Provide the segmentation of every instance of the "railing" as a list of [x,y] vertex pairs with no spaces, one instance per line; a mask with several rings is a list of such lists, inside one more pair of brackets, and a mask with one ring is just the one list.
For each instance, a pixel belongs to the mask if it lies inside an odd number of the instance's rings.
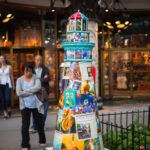
[[100,119],[102,130],[103,139],[104,143],[104,147],[108,148],[111,150],[150,150],[150,106],[149,109],[140,111],[129,111],[116,113],[110,113],[104,114],[104,113],[100,115]]

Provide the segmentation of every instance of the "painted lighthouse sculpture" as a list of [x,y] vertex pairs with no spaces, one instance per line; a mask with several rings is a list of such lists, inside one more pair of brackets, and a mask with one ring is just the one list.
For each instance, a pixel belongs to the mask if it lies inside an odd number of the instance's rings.
[[69,28],[67,34],[67,41],[61,44],[64,48],[65,52],[65,62],[61,64],[60,71],[61,69],[60,91],[59,108],[54,137],[54,142],[53,146],[54,150],[103,150],[101,135],[101,131],[100,122],[98,117],[97,102],[95,96],[95,87],[92,70],[92,50],[94,46],[94,43],[89,42],[89,36],[90,32],[87,31],[88,25],[88,18],[79,11],[69,17]]

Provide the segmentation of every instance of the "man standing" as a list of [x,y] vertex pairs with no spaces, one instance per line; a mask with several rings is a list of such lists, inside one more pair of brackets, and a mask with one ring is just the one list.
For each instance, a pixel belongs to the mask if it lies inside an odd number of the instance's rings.
[[[35,66],[34,71],[35,69],[36,78],[38,78],[42,81],[41,82],[42,87],[44,87],[49,95],[49,79],[50,77],[48,68],[43,65],[42,62],[42,56],[38,55],[36,56],[35,57]],[[44,124],[44,126],[46,121],[48,109],[48,101],[47,101],[43,103],[44,105],[44,114],[43,118]],[[30,130],[28,130],[32,133],[35,133],[37,130],[36,124],[34,118],[32,118],[33,122],[32,120],[32,126]]]

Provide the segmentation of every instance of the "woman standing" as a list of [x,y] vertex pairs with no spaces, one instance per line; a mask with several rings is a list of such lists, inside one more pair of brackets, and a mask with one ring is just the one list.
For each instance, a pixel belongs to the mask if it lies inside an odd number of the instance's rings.
[[3,55],[1,55],[0,58],[0,96],[2,108],[4,112],[4,119],[8,119],[6,118],[11,117],[11,88],[15,89],[15,86],[13,76],[13,70],[11,66],[9,64],[5,56]]
[[36,79],[35,75],[33,75],[34,71],[34,68],[32,64],[27,62],[23,65],[23,69],[24,75],[19,78],[18,78],[16,86],[16,92],[19,97],[21,113],[22,115],[22,150],[26,150],[30,149],[29,134],[30,119],[31,113],[33,114],[37,127],[37,128],[39,135],[39,142],[41,146],[41,147],[45,147],[46,140],[44,130],[44,125],[43,118],[44,108],[43,104],[37,97],[34,93],[38,92],[39,91],[41,87],[41,83],[39,79]]

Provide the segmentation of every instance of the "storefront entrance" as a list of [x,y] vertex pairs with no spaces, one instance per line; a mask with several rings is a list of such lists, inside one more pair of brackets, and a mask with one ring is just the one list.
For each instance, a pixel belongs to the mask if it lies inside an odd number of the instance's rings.
[[15,80],[22,75],[23,75],[22,68],[23,64],[26,62],[34,62],[35,53],[34,50],[30,49],[31,50],[23,49],[14,49],[13,52],[13,70],[14,78]]
[[[35,55],[40,54],[42,55],[42,48],[37,48],[39,47],[35,48],[2,48],[4,47],[0,48],[0,55],[6,55],[7,58],[10,63],[12,64],[13,68],[13,72],[15,83],[16,83],[17,78],[19,78],[22,74],[23,76],[22,67],[25,62],[34,62],[34,59]],[[14,106],[18,106],[19,100],[18,102],[18,98],[15,92],[13,90],[12,93],[12,105]]]
[[125,99],[129,98],[133,99],[150,98],[150,91],[149,93],[150,87],[150,49],[111,49],[107,50],[102,51],[102,57],[103,62],[101,76],[102,77],[101,90],[102,97],[105,99],[117,98],[121,98]]
[[[16,83],[17,78],[18,78],[22,75],[23,75],[22,67],[25,62],[34,62],[34,58],[37,54],[41,54],[42,53],[42,49],[40,48],[13,48],[12,65],[13,63],[13,72],[15,83]],[[17,107],[18,103],[18,98],[16,94],[17,93],[13,93],[13,98],[12,96],[13,102],[12,100],[14,106],[15,104]]]
[[44,65],[49,69],[50,77],[49,85],[50,89],[50,102],[53,103],[57,104],[59,99],[59,88],[60,72],[60,64],[65,61],[64,60],[65,55],[64,54],[64,50],[60,48],[58,49],[59,48],[55,49],[57,48],[53,48],[51,49],[47,49],[45,50],[43,55],[44,59]]

